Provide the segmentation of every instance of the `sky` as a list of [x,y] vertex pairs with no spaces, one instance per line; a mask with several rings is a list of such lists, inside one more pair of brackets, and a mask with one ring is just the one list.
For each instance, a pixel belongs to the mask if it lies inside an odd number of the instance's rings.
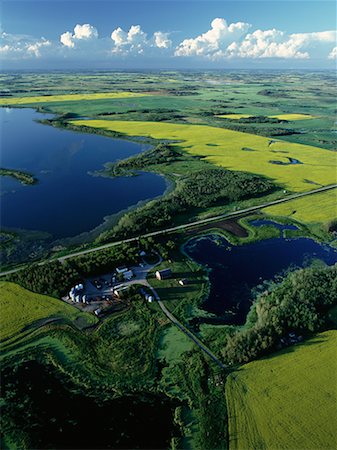
[[266,1],[194,0],[121,0],[45,0],[33,1],[0,0],[0,66],[2,70],[19,69],[140,69],[192,69],[225,68],[336,69],[336,2],[332,0],[270,0]]

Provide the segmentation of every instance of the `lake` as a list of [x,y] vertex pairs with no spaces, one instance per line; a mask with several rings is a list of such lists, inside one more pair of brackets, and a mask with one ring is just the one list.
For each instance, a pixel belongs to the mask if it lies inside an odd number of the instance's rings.
[[206,311],[215,314],[217,318],[198,319],[193,322],[222,323],[240,325],[244,323],[253,300],[252,289],[257,287],[265,280],[271,280],[276,276],[281,274],[290,267],[304,267],[308,265],[315,259],[319,259],[330,265],[337,263],[337,250],[327,245],[320,244],[308,238],[287,239],[281,238],[270,239],[240,246],[231,245],[223,237],[215,235],[208,235],[191,239],[184,247],[185,251],[189,256],[200,264],[209,268],[210,290],[209,296],[202,306]]
[[72,237],[91,230],[103,223],[105,217],[118,213],[143,201],[162,195],[168,187],[164,177],[150,173],[142,173],[134,177],[105,178],[98,176],[93,176],[89,173],[103,168],[104,163],[126,158],[148,149],[149,146],[123,140],[59,129],[40,124],[36,120],[51,117],[31,109],[0,108],[1,140],[1,167],[21,170],[33,174],[40,182],[28,187],[9,177],[1,177],[1,227],[11,229],[36,230],[50,233],[53,239]]

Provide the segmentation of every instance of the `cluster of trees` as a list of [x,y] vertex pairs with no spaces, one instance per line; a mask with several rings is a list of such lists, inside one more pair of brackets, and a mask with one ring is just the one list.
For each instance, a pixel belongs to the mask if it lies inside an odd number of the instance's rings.
[[181,153],[176,149],[171,146],[163,144],[159,144],[159,145],[151,149],[132,157],[112,163],[108,163],[103,173],[112,176],[124,176],[132,173],[132,171],[141,169],[153,165],[169,163],[177,160],[183,158]]
[[287,337],[289,333],[294,332],[298,335],[307,336],[324,328],[328,309],[337,303],[337,265],[333,266],[313,267],[298,270],[289,274],[280,284],[272,286],[270,290],[260,295],[256,301],[247,319],[250,327],[232,335],[228,338],[223,354],[226,360],[233,364],[245,363],[264,355],[278,348],[281,338]]
[[194,208],[206,208],[220,203],[224,204],[269,193],[276,188],[270,181],[254,175],[241,172],[234,172],[219,168],[214,168],[206,170],[192,172],[179,180],[179,184],[175,191],[165,198],[151,203],[144,207],[131,212],[122,217],[118,224],[111,230],[101,235],[99,241],[104,241],[112,238],[121,238],[132,235],[137,235],[148,232],[154,229],[172,225],[174,217],[178,214],[184,213]]
[[285,123],[288,121],[275,118],[272,118],[264,116],[251,116],[251,117],[236,119],[226,119],[229,120],[234,121],[241,123]]
[[81,281],[81,278],[78,272],[67,262],[62,264],[57,261],[42,265],[32,265],[20,271],[6,276],[6,281],[10,281],[18,284],[25,288],[38,293],[48,295],[59,298],[60,296],[64,295],[71,286]]
[[123,265],[134,265],[139,263],[139,251],[144,249],[149,256],[154,251],[159,252],[164,258],[168,258],[170,252],[176,248],[176,244],[171,240],[159,242],[151,238],[143,238],[136,242],[123,244],[69,259],[61,263],[58,261],[53,261],[43,265],[35,264],[15,273],[5,276],[6,281],[14,282],[31,291],[59,298],[64,295],[69,291],[70,287],[83,281],[83,278],[90,276],[103,274],[113,270],[117,267]]
[[223,203],[238,201],[248,197],[255,197],[270,192],[274,189],[274,185],[268,180],[255,175],[240,172],[236,172],[217,168],[193,172],[188,176],[174,195],[176,203],[185,207],[208,207],[216,204],[220,201]]
[[120,245],[103,250],[90,253],[71,259],[70,263],[75,270],[83,276],[87,276],[101,274],[114,270],[117,267],[121,265],[131,265],[139,263],[139,249],[137,244],[122,244]]
[[241,120],[236,120],[230,121],[228,120],[223,122],[223,128],[229,129],[235,131],[245,132],[251,134],[259,135],[267,137],[274,136],[291,135],[296,134],[300,134],[300,132],[293,129],[288,128],[272,127],[261,127],[255,126],[248,124],[240,124]]
[[258,95],[269,96],[267,97],[284,98],[294,98],[289,95],[288,91],[279,89],[277,90],[264,89],[262,90],[257,92]]

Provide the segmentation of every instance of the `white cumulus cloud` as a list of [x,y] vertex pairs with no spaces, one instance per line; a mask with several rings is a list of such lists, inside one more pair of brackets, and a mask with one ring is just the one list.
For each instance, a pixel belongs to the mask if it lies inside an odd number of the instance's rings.
[[175,56],[202,56],[214,59],[224,56],[224,52],[229,44],[240,39],[244,35],[246,34],[251,25],[244,22],[239,22],[228,25],[225,19],[221,18],[215,18],[211,23],[211,29],[195,38],[187,39],[183,40],[178,46],[175,51]]
[[89,24],[82,24],[84,25],[77,24],[74,28],[74,32],[72,33],[68,31],[61,34],[60,38],[60,42],[65,46],[71,48],[75,48],[77,41],[87,41],[99,38],[98,37],[98,32],[96,28]]
[[149,50],[150,48],[165,49],[171,48],[172,42],[169,38],[169,34],[161,31],[156,31],[149,39],[147,34],[142,29],[140,25],[132,25],[127,33],[120,27],[116,28],[111,34],[111,38],[114,44],[112,51],[113,53],[126,54],[143,54],[145,50]]
[[154,33],[154,40],[156,47],[161,48],[170,48],[172,44],[172,41],[168,38],[169,34],[164,32],[159,31]]
[[319,48],[324,50],[324,45],[331,42],[335,42],[336,38],[336,31],[330,31],[306,33],[296,33],[288,35],[279,30],[274,29],[270,30],[257,30],[252,33],[246,35],[244,39],[240,42],[233,42],[227,49],[226,55],[230,57],[253,58],[283,58],[306,59],[310,58],[311,50],[315,51]]
[[337,46],[335,47],[331,50],[331,51],[328,56],[328,59],[333,59],[331,60],[337,59]]
[[1,56],[10,59],[14,59],[21,58],[25,59],[33,57],[40,58],[44,54],[44,49],[52,46],[52,42],[42,37],[40,38],[35,38],[31,36],[27,35],[9,34],[11,33],[2,32],[0,35],[1,40],[0,51]]
[[226,53],[227,57],[256,58],[292,58],[305,59],[309,57],[309,53],[300,51],[303,46],[303,38],[287,36],[284,32],[274,29],[263,31],[258,29],[252,33],[247,34],[241,42],[235,42],[228,46]]

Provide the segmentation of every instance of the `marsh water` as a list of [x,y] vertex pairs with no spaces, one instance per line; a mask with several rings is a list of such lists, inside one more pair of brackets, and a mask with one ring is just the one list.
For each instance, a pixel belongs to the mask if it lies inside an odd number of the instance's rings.
[[19,433],[26,432],[29,437],[29,444],[24,448],[47,449],[117,449],[150,449],[169,448],[171,437],[175,432],[175,427],[173,422],[174,408],[180,404],[162,394],[149,394],[126,396],[114,399],[99,401],[93,397],[74,392],[74,386],[69,386],[71,390],[67,388],[63,380],[58,378],[51,368],[40,364],[35,361],[28,361],[14,368],[4,370],[2,380],[4,391],[7,395],[3,411],[17,427]]
[[244,323],[248,312],[251,306],[253,297],[252,290],[262,284],[264,280],[272,280],[290,268],[303,267],[308,266],[313,260],[318,259],[329,265],[337,263],[337,250],[327,245],[320,244],[308,238],[287,239],[279,238],[269,239],[250,244],[239,246],[230,245],[224,238],[214,235],[208,235],[191,239],[185,246],[186,253],[193,259],[210,270],[209,274],[210,282],[210,294],[201,307],[207,311],[217,316],[213,318],[199,319],[193,322],[222,323],[240,325]]
[[150,173],[141,173],[135,177],[106,178],[89,174],[103,168],[104,163],[126,158],[146,150],[148,146],[122,140],[58,129],[38,123],[37,120],[49,117],[32,109],[0,108],[1,140],[1,167],[29,172],[39,180],[37,185],[24,186],[18,181],[9,177],[1,177],[1,227],[12,229],[34,230],[48,232],[55,238],[71,237],[92,230],[103,222],[105,217],[118,213],[140,202],[163,194],[167,186],[164,177]]

